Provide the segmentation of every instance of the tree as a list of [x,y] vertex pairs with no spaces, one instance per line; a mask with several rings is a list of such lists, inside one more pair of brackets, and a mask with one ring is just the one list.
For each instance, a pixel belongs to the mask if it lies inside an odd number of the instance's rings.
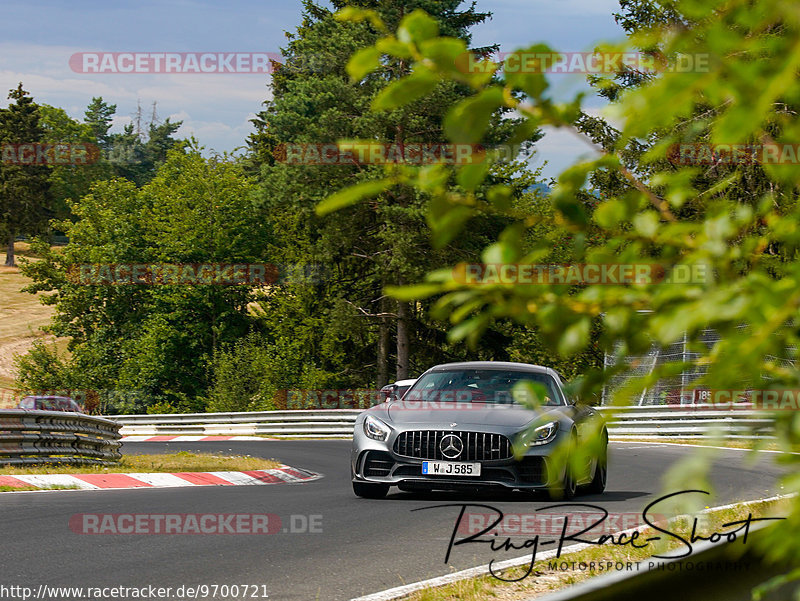
[[69,338],[70,359],[55,360],[47,349],[41,349],[20,364],[20,381],[24,387],[34,387],[41,372],[37,364],[58,364],[71,381],[60,384],[61,388],[108,391],[103,401],[107,411],[143,411],[150,403],[168,403],[178,409],[203,410],[211,376],[208,367],[218,347],[247,335],[253,321],[247,308],[255,289],[249,286],[205,284],[194,282],[157,285],[95,283],[77,278],[82,266],[91,270],[91,264],[156,265],[228,264],[270,262],[263,254],[267,234],[252,202],[253,182],[244,175],[239,165],[226,156],[204,159],[196,147],[187,152],[172,150],[152,181],[139,188],[124,178],[98,182],[79,202],[69,203],[75,219],[58,224],[69,237],[69,243],[57,253],[41,240],[34,247],[41,260],[23,262],[22,272],[34,281],[26,290],[55,292],[42,298],[56,310],[48,330],[57,336]]
[[[401,379],[427,366],[431,355],[448,356],[439,343],[427,345],[424,337],[437,329],[421,304],[393,301],[382,293],[383,286],[419,278],[427,269],[445,265],[448,256],[468,257],[502,229],[497,220],[485,219],[484,228],[458,240],[445,240],[439,253],[428,252],[425,207],[429,199],[409,188],[382,195],[374,202],[322,220],[313,215],[313,206],[344,181],[369,184],[382,176],[382,166],[366,163],[354,165],[311,165],[286,163],[282,155],[293,145],[322,145],[356,139],[368,143],[399,147],[406,144],[441,144],[443,139],[441,121],[448,107],[466,94],[464,86],[445,82],[433,91],[430,99],[377,114],[370,113],[370,104],[379,100],[381,92],[410,71],[407,59],[388,61],[376,75],[350,80],[346,67],[348,57],[378,38],[380,32],[368,23],[341,23],[329,10],[306,1],[303,21],[283,52],[284,62],[272,77],[273,98],[255,120],[256,132],[250,137],[251,161],[261,167],[265,214],[273,223],[280,241],[276,249],[287,262],[319,262],[329,267],[330,276],[324,288],[313,291],[318,296],[310,301],[314,315],[328,315],[328,326],[321,331],[309,333],[319,339],[330,338],[347,350],[343,364],[330,360],[326,369],[343,374],[344,381],[385,383],[389,379],[392,337],[395,341],[394,376]],[[469,42],[468,28],[489,16],[470,7],[462,11],[459,1],[380,3],[377,9],[388,22],[395,24],[419,5],[433,12],[443,31]],[[452,350],[450,357],[464,355],[466,348]]]
[[95,97],[86,110],[84,124],[71,118],[63,109],[46,105],[39,106],[44,143],[69,146],[79,151],[83,147],[86,160],[68,164],[49,164],[52,205],[51,216],[58,220],[70,218],[67,200],[75,202],[88,193],[94,182],[115,177],[126,177],[141,186],[154,178],[158,166],[164,163],[168,149],[186,144],[171,137],[180,126],[167,120],[160,124],[152,120],[147,126],[148,133],[147,137],[135,135],[131,126],[121,134],[110,134],[109,130],[116,105],[109,105],[100,97]]
[[[739,0],[705,3],[675,0],[622,2],[630,38],[599,50],[613,54],[657,49],[667,68],[656,76],[629,74],[628,85],[610,89],[623,126],[615,133],[599,122],[588,122],[581,111],[581,96],[560,104],[549,95],[547,78],[541,71],[506,68],[488,61],[474,71],[459,69],[459,59],[467,50],[465,43],[437,35],[435,19],[419,12],[406,16],[394,34],[388,33],[369,51],[375,59],[361,73],[379,70],[383,61],[412,57],[414,74],[396,83],[395,99],[405,105],[423,80],[458,81],[472,89],[471,96],[453,106],[445,119],[446,133],[453,142],[482,141],[493,113],[512,108],[524,118],[512,135],[519,137],[544,124],[592,133],[588,142],[601,141],[598,157],[562,171],[551,195],[554,219],[549,226],[570,238],[570,264],[648,264],[656,260],[672,274],[680,266],[695,275],[688,281],[651,279],[629,285],[585,284],[575,295],[560,281],[538,286],[491,285],[469,286],[446,271],[430,273],[422,284],[386,290],[401,301],[437,297],[436,309],[454,322],[450,339],[476,341],[502,318],[538,325],[550,350],[568,358],[596,346],[620,359],[646,353],[652,344],[667,345],[686,336],[709,371],[695,384],[714,389],[778,390],[798,388],[798,307],[800,285],[797,262],[800,240],[796,141],[800,132],[797,38],[800,30],[793,6],[761,0]],[[479,181],[486,175],[469,166],[385,172],[381,187],[345,189],[318,206],[318,213],[349,207],[399,185],[428,191],[443,209],[432,229],[435,237],[450,214],[477,204],[474,198],[451,184],[452,179]],[[525,233],[539,221],[495,203],[477,203],[482,211],[504,210],[515,220],[483,254],[484,263],[546,263],[554,248],[549,244],[527,250]],[[765,536],[763,552],[795,566],[800,560],[800,497],[794,495],[788,520]],[[764,413],[775,422],[780,449],[791,452],[780,460],[795,469],[781,483],[785,493],[800,491],[797,475],[800,428],[794,412]],[[663,377],[675,374],[688,367],[682,360],[669,363],[617,390],[614,401],[622,405]],[[586,400],[619,370],[590,369],[570,385],[571,396]],[[672,144],[715,144],[710,164],[670,161]],[[576,469],[603,443],[596,435],[567,458]],[[700,477],[694,456],[694,469],[683,463],[667,474],[666,482]],[[342,11],[342,17],[382,25],[377,11]],[[704,329],[717,330],[721,339],[709,349],[700,343]],[[750,150],[737,158],[718,159],[731,144]],[[531,55],[557,52],[539,43],[521,51]],[[702,61],[690,70],[677,68],[681,56]],[[766,585],[773,587],[800,576],[797,570]],[[362,64],[361,56],[352,57],[351,67]],[[600,183],[597,190],[587,189],[587,182]],[[494,194],[508,196],[502,185]]]
[[[37,144],[43,142],[44,132],[41,126],[39,109],[28,92],[24,90],[21,82],[17,88],[10,91],[8,98],[15,101],[5,109],[0,109],[0,142],[3,146],[3,162],[0,166],[0,231],[7,243],[5,266],[15,266],[15,237],[21,234],[30,234],[40,231],[45,227],[50,214],[48,180],[48,169],[45,165],[29,164],[20,164],[14,145],[25,144]],[[13,155],[7,162],[8,150]]]
[[111,126],[113,116],[116,112],[117,105],[110,105],[105,102],[102,97],[93,97],[91,102],[84,113],[84,122],[89,126],[94,137],[100,147],[106,149],[111,141],[109,130]]
[[142,186],[149,182],[154,177],[159,166],[166,161],[167,153],[170,149],[183,148],[188,142],[184,140],[177,140],[171,136],[180,128],[182,122],[171,123],[167,118],[164,123],[159,124],[151,121],[147,126],[147,136],[136,130],[133,124],[126,125],[121,134],[112,134],[109,139],[105,155],[119,176],[134,182],[138,186]]
[[150,181],[155,175],[157,168],[166,161],[167,151],[174,148],[186,146],[187,141],[173,138],[173,134],[180,128],[183,122],[171,123],[168,117],[162,124],[157,118],[154,101],[150,121],[142,126],[141,106],[137,106],[136,121],[125,126],[122,133],[112,134],[110,130],[117,105],[111,105],[104,101],[102,97],[94,97],[84,113],[84,122],[90,129],[101,152],[101,163],[109,163],[117,176],[126,178],[141,186]]
[[68,201],[76,202],[90,191],[92,184],[99,180],[113,178],[114,171],[102,155],[92,128],[88,125],[72,119],[63,109],[46,105],[40,105],[41,124],[43,132],[43,142],[54,145],[69,147],[75,150],[75,156],[81,158],[71,164],[54,164],[49,166],[49,180],[52,202],[52,215],[56,220],[67,220],[71,214],[68,207]]

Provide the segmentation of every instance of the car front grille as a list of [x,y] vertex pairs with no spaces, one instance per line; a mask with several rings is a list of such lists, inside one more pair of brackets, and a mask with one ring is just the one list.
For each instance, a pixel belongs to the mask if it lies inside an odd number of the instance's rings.
[[[509,459],[512,455],[510,440],[502,434],[461,431],[429,430],[401,432],[395,441],[393,449],[396,454],[401,456],[429,460],[484,461]],[[455,435],[460,439],[463,448],[456,457],[453,452],[447,456],[443,455],[441,442],[444,436]]]

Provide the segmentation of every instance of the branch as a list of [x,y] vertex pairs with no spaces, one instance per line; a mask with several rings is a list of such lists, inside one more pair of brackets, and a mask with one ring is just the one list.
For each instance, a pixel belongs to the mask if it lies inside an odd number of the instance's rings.
[[[651,190],[629,170],[624,166],[620,159],[619,171],[635,188],[648,197],[651,203],[659,212],[664,220],[675,222],[677,220],[670,210],[668,203],[657,195]],[[598,145],[587,135],[568,125],[568,130],[590,146],[596,151],[602,154],[611,154],[602,147]]]
[[399,316],[394,313],[388,313],[384,312],[380,313],[370,313],[346,299],[342,299],[347,303],[355,308],[363,315],[367,317],[381,318],[386,317],[396,318]]

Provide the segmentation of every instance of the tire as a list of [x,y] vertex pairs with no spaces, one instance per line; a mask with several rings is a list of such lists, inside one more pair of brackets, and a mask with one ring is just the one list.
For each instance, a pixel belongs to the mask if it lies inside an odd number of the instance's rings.
[[[557,488],[550,490],[550,496],[555,500],[563,500],[568,501],[573,499],[577,492],[577,484],[572,469],[568,455],[567,463],[564,475],[560,484]],[[573,434],[570,443],[572,449],[576,444],[576,436]]]
[[390,487],[388,484],[380,484],[357,482],[353,482],[353,491],[358,497],[372,499],[380,499],[385,497]]
[[600,457],[598,457],[594,476],[591,482],[586,489],[588,493],[595,494],[599,494],[603,493],[606,487],[607,479],[607,475],[608,457],[607,452],[608,442],[606,433],[606,443],[603,452]]
[[562,500],[567,501],[571,500],[575,497],[577,490],[576,482],[571,472],[571,470],[568,465],[565,475],[560,484],[556,489],[552,489],[550,493],[551,498],[555,500]]

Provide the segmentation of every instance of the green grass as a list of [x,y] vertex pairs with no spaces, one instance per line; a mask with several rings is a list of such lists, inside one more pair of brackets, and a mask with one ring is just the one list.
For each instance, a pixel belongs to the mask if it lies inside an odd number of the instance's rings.
[[266,438],[272,438],[280,440],[303,440],[307,441],[312,440],[352,440],[352,436],[322,437],[318,438],[308,437],[300,437],[288,435],[272,434],[267,435],[255,435],[258,436],[262,436]]
[[676,438],[668,437],[648,438],[644,437],[640,438],[633,438],[615,439],[612,435],[611,442],[665,443],[700,446],[713,446],[740,449],[775,450],[783,450],[776,441],[766,440],[723,439],[699,438]]
[[44,487],[24,486],[17,487],[9,486],[0,486],[0,492],[11,492],[30,491],[53,490],[79,490],[79,486],[63,485],[53,485]]
[[118,465],[106,467],[94,466],[47,465],[43,466],[12,466],[0,467],[0,474],[9,476],[20,475],[67,474],[157,472],[162,473],[224,471],[242,471],[274,469],[282,465],[279,461],[248,456],[228,456],[216,454],[196,454],[182,451],[177,453],[158,455],[124,455]]

